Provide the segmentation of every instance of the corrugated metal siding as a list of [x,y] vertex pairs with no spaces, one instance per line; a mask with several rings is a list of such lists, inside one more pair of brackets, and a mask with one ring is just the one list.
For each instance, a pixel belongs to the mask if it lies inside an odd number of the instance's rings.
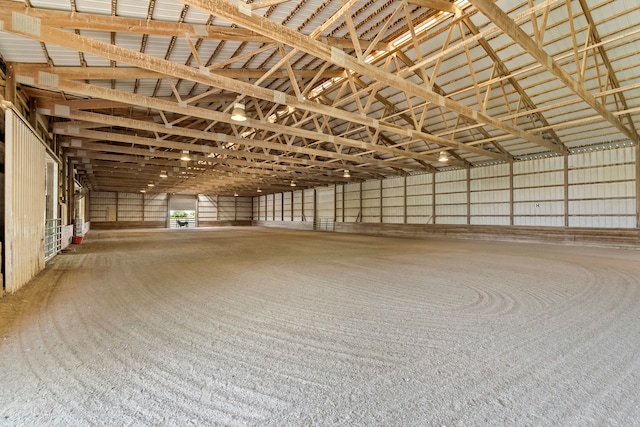
[[198,211],[197,216],[199,221],[215,221],[217,218],[217,207],[216,196],[204,195],[198,195]]
[[580,153],[569,157],[569,172],[568,176],[569,190],[569,226],[581,227],[618,228],[636,228],[635,147],[626,147],[611,150]]
[[15,292],[44,268],[45,262],[44,252],[45,222],[45,148],[39,139],[14,111],[7,109],[5,115],[6,125],[5,148],[5,227],[5,291]]
[[436,223],[441,224],[467,224],[467,170],[454,170],[435,174],[436,182],[436,202],[435,207]]
[[535,226],[564,226],[564,157],[552,157],[514,163],[514,174],[513,178],[514,186],[513,196],[514,200],[514,225]]
[[334,220],[335,205],[334,201],[335,199],[334,187],[322,187],[316,189],[316,193],[317,201],[318,205],[316,210],[318,218],[330,220]]
[[508,164],[500,164],[470,169],[470,224],[497,225],[510,225],[510,169]]

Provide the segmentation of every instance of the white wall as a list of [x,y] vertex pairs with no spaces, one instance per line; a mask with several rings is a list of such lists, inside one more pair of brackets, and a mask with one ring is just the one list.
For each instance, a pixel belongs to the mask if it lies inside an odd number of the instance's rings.
[[46,191],[45,176],[45,146],[26,123],[12,109],[7,109],[5,113],[6,126],[5,149],[5,218],[4,228],[5,266],[4,285],[6,292],[15,292],[44,268],[45,262],[44,246],[45,236],[45,195]]
[[[304,190],[304,210],[302,206],[302,190],[293,192],[293,221],[301,221],[304,213],[307,221],[312,220],[314,211],[320,218],[332,218],[335,211],[335,220],[339,222],[430,224],[458,224],[536,226],[564,227],[566,222],[569,227],[636,228],[636,148],[629,146],[591,152],[551,157],[464,169],[460,169],[351,183],[315,189],[317,197],[313,198],[313,189]],[[255,197],[260,206],[256,210],[261,221],[273,221],[271,200],[275,200],[277,212],[275,220],[282,221],[280,205],[284,196],[286,221],[289,221],[289,193]],[[266,202],[267,213],[262,209]],[[312,207],[314,199],[318,206]]]

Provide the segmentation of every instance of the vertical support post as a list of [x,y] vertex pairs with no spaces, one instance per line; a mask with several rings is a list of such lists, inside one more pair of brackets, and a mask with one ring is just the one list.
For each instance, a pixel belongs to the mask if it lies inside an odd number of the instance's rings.
[[146,197],[146,193],[142,193],[142,220],[144,223],[145,219],[145,213]]
[[[116,222],[120,221],[119,220],[119,192],[116,192],[116,208],[115,212],[116,216]],[[74,210],[75,208],[75,201],[74,203]]]
[[568,152],[565,152],[563,157],[564,165],[564,197],[564,226],[569,228],[569,183],[568,156]]
[[636,201],[636,228],[640,228],[640,146],[637,142],[635,145],[635,170],[636,174],[635,185],[636,195],[635,193]]
[[16,103],[16,98],[17,86],[15,72],[15,68],[12,63],[7,63],[7,70],[5,86],[5,92],[4,94],[5,100],[15,105]]
[[514,224],[514,164],[512,160],[509,164],[509,206],[510,212],[509,210],[510,225],[513,226]]
[[437,220],[436,211],[436,172],[433,172],[432,175],[432,223],[436,225]]
[[67,225],[71,225],[74,224],[73,212],[74,210],[74,168],[71,157],[67,157],[66,180],[66,192],[65,192],[67,204]]
[[403,178],[403,223],[407,225],[407,177],[406,174]]
[[379,181],[379,222],[383,224],[383,185],[382,178],[380,178]]
[[237,221],[238,202],[238,197],[234,197],[234,221]]
[[363,211],[362,204],[363,206],[362,187],[362,182],[360,182],[359,185],[359,222],[363,222]]
[[333,222],[335,223],[338,218],[338,184],[333,184]]
[[467,174],[466,176],[467,208],[467,217],[466,221],[467,225],[471,225],[471,180],[470,173],[471,169],[468,165],[466,169]]
[[220,211],[219,199],[219,195],[216,195],[216,221],[219,221]]
[[342,186],[342,222],[346,222],[345,215],[345,200],[346,186],[344,183]]
[[281,196],[281,210],[280,208],[281,214],[281,219],[280,219],[283,223],[284,219],[284,203],[285,193],[283,192]]

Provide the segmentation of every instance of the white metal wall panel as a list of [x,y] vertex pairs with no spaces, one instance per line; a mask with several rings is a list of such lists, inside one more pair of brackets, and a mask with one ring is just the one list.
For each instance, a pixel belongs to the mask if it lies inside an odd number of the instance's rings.
[[256,220],[260,220],[261,219],[260,214],[260,196],[253,198],[252,218]]
[[405,179],[402,177],[394,177],[382,181],[382,223],[404,223],[405,219],[404,216],[405,210],[404,206],[405,202],[404,191],[405,193]]
[[143,221],[143,193],[118,193],[117,217],[119,221]]
[[272,194],[267,196],[266,205],[266,213],[265,217],[267,221],[274,221],[274,204],[275,196],[276,195]]
[[267,217],[267,207],[268,203],[267,201],[268,195],[264,195],[259,197],[259,219],[263,221],[266,221]]
[[407,204],[407,223],[416,224],[425,224],[433,222],[432,195],[433,183],[433,174],[427,174],[409,175],[406,180]]
[[168,213],[168,197],[166,193],[159,193],[157,194],[147,194],[143,196],[144,202],[144,221],[162,221],[167,219]]
[[344,205],[343,203],[344,189],[344,185],[336,185],[335,188],[336,195],[335,200],[335,210],[336,214],[335,221],[340,222],[344,221],[343,209]]
[[514,225],[535,226],[564,226],[564,192],[564,157],[558,156],[514,163],[514,175],[513,180],[514,186],[513,195]]
[[39,139],[13,110],[7,109],[5,113],[6,130],[5,137],[5,225],[5,276],[5,290],[12,293],[32,279],[45,265],[44,243],[45,235],[45,147]]
[[436,223],[441,224],[467,224],[467,169],[447,171],[435,174],[436,184],[435,211]]
[[360,190],[360,183],[351,183],[344,186],[344,216],[343,221],[348,222],[356,222],[361,216],[361,204],[360,199],[361,195]]
[[198,211],[197,216],[199,221],[213,221],[217,220],[217,203],[215,195],[198,195]]
[[283,217],[284,221],[292,221],[292,209],[293,203],[292,198],[293,192],[287,192],[283,194]]
[[379,223],[381,220],[381,208],[380,204],[381,202],[380,198],[381,194],[381,180],[372,180],[370,181],[366,181],[362,183],[362,222],[369,223]]
[[316,189],[317,206],[316,208],[317,218],[328,219],[333,220],[335,215],[335,198],[334,187],[321,187]]
[[252,199],[249,197],[238,197],[236,201],[236,208],[235,219],[239,221],[250,220],[252,219]]
[[306,221],[313,222],[315,213],[315,191],[312,189],[304,189],[304,217]]
[[293,192],[293,209],[294,221],[303,221],[303,190],[298,190]]
[[469,200],[470,224],[496,225],[510,225],[510,173],[508,164],[502,164],[470,169],[470,196]]
[[236,219],[236,197],[232,196],[218,196],[218,220],[225,221],[230,221]]
[[274,194],[274,220],[276,221],[280,221],[282,220],[283,212],[282,206],[283,202],[283,193],[278,193]]
[[582,153],[569,156],[569,172],[568,176],[569,194],[569,226],[581,227],[622,228],[629,228],[636,227],[636,211],[635,150],[632,146],[615,149]]
[[98,222],[107,221],[115,221],[115,209],[117,202],[117,193],[113,192],[90,192],[90,216],[89,220]]

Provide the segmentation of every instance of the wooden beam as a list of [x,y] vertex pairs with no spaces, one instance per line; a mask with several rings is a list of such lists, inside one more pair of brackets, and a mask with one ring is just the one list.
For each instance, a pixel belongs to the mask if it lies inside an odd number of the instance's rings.
[[[254,13],[242,13],[237,4],[233,4],[225,0],[178,0],[181,2],[221,17],[242,27],[250,29],[280,43],[286,44],[316,57],[383,83],[400,90],[409,93],[471,119],[482,122],[522,139],[557,152],[563,152],[562,148],[537,136],[506,124],[495,118],[448,98],[443,97],[426,87],[414,83],[406,79],[380,69],[364,61],[360,61],[348,55],[343,51],[326,45],[314,39]],[[447,144],[438,143],[446,146],[452,146],[449,140]],[[419,132],[415,129],[410,132]]]
[[456,4],[443,0],[407,0],[408,3],[411,4],[435,10],[444,12],[455,13],[460,10]]
[[[68,28],[119,33],[127,33],[176,37],[183,37],[188,36],[195,39],[210,39],[246,42],[267,43],[272,42],[267,38],[247,29],[211,25],[180,23],[148,19],[122,17],[117,16],[63,11],[42,8],[26,7],[23,3],[10,0],[0,0],[0,10],[11,16],[12,11],[47,21],[47,25],[59,28]],[[344,48],[354,48],[351,40],[329,37],[323,39],[328,45]],[[379,44],[378,49],[387,50],[391,48],[386,44]],[[361,41],[361,45],[370,46],[366,41]]]
[[[61,66],[55,67],[51,67],[47,64],[21,63],[13,63],[17,74],[26,73],[31,74],[39,72],[45,72],[54,73],[63,78],[74,80],[101,80],[124,79],[164,79],[175,78],[171,74],[156,72],[137,67],[67,67]],[[235,79],[259,79],[269,70],[263,69],[216,69],[211,71],[213,74]],[[345,76],[344,70],[325,70],[317,77],[327,79]],[[315,78],[318,74],[316,70],[295,70],[296,76],[304,78]],[[270,74],[270,79],[282,78],[286,79],[289,77],[286,70],[276,70]]]
[[548,71],[558,78],[565,86],[577,95],[591,107],[595,110],[607,121],[632,141],[638,144],[640,140],[637,133],[632,132],[627,128],[610,112],[589,93],[579,82],[575,80],[547,53],[504,12],[491,0],[468,0],[478,9],[536,60]]

